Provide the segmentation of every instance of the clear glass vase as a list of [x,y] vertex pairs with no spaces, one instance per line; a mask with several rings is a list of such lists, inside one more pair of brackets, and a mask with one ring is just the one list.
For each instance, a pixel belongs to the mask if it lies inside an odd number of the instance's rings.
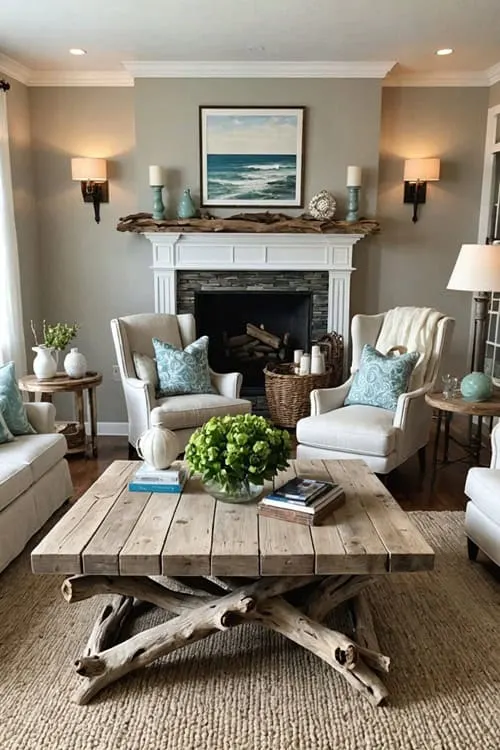
[[242,481],[238,487],[230,489],[224,488],[217,482],[213,480],[208,480],[202,482],[204,488],[207,493],[219,501],[230,503],[244,503],[249,502],[259,497],[263,490],[263,486],[253,484],[247,480]]

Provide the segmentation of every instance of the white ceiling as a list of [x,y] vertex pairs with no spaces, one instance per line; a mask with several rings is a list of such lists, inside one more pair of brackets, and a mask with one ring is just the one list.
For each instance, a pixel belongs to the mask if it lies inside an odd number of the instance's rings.
[[[83,0],[0,0],[0,52],[30,71],[74,71],[81,74],[93,71],[124,71],[123,62],[169,61],[174,62],[283,62],[397,62],[396,71],[403,74],[454,76],[459,72],[472,74],[489,69],[500,62],[500,0],[327,0]],[[436,57],[435,49],[452,46],[456,53],[448,57]],[[85,57],[74,57],[68,54],[69,47],[81,47],[89,51]]]

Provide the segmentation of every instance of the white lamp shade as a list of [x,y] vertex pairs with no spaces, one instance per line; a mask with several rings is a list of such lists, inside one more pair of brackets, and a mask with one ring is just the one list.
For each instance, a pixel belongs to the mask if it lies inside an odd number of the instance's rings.
[[491,292],[500,291],[500,246],[472,244],[464,244],[461,248],[447,286],[448,289],[467,291],[478,291]]
[[439,180],[440,174],[440,158],[424,158],[422,159],[409,159],[405,160],[404,173],[404,181],[412,182],[423,181],[435,181]]
[[86,181],[101,182],[107,180],[107,163],[106,159],[98,158],[72,158],[71,161],[72,175],[72,179],[76,181]]

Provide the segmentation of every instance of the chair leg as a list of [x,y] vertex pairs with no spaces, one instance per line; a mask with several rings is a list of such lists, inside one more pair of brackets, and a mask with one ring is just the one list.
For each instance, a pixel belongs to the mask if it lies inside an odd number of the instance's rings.
[[474,561],[476,561],[479,549],[478,545],[475,544],[471,539],[467,537],[467,542],[468,554],[469,560]]
[[426,445],[418,450],[418,454],[419,468],[421,477],[425,476],[426,466]]
[[130,443],[128,443],[128,460],[139,460],[139,457],[136,450],[135,446],[134,446]]

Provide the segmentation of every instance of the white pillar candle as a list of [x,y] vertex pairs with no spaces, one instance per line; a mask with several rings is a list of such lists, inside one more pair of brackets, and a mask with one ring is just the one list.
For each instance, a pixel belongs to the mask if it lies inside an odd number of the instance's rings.
[[303,350],[301,349],[296,349],[298,350],[294,350],[294,364],[300,365],[301,358],[303,354]]
[[157,165],[149,166],[149,186],[164,186],[164,179],[163,168]]
[[309,354],[304,354],[301,358],[300,363],[300,367],[299,374],[302,375],[310,374],[310,372],[311,358]]
[[357,187],[361,186],[361,176],[362,172],[361,167],[357,166],[348,166],[347,171],[347,180],[346,187]]

